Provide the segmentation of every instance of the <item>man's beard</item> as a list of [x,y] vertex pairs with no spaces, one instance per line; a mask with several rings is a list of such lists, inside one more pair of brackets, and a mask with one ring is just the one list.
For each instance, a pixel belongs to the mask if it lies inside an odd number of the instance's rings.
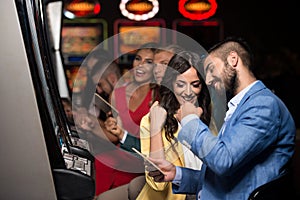
[[237,72],[233,69],[227,64],[223,72],[224,74],[224,81],[226,92],[226,96],[227,102],[228,102],[234,97],[236,93],[236,89],[238,88],[239,82],[238,84]]

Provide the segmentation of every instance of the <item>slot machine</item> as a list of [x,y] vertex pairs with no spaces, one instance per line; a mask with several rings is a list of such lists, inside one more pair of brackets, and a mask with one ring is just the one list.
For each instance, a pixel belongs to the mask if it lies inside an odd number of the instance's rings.
[[67,83],[66,83],[68,90],[68,95],[72,100],[72,102],[78,106],[82,106],[84,104],[81,96],[83,91],[87,85],[88,68],[84,62],[88,55],[97,48],[108,50],[108,45],[107,41],[108,33],[107,21],[99,17],[101,6],[97,0],[93,1],[75,1],[68,0],[64,1],[63,10],[61,14],[62,19],[61,22],[61,29],[59,34],[61,42],[60,43],[60,50],[62,57],[63,69],[61,74],[64,74]]
[[[87,74],[87,70],[86,66],[82,65],[85,59],[91,51],[93,51],[96,47],[100,47],[107,51],[109,45],[106,43],[107,33],[107,22],[103,19],[97,19],[93,18],[89,19],[76,19],[72,20],[64,18],[63,17],[63,21],[61,33],[61,51],[63,58],[64,73],[65,73],[70,96],[75,97],[80,96],[80,94],[86,85]],[[81,104],[79,97],[77,105]]]
[[[37,105],[42,131],[41,133],[44,140],[49,163],[50,167],[51,175],[57,199],[93,199],[95,194],[94,171],[94,165],[93,167],[94,158],[90,151],[92,147],[87,141],[79,137],[77,132],[71,129],[65,115],[55,75],[55,70],[59,61],[53,40],[54,37],[51,38],[51,27],[49,23],[49,14],[47,9],[54,4],[59,7],[62,6],[62,1],[56,1],[20,0],[16,0],[15,4],[22,36],[24,48],[26,55],[34,91],[34,97]],[[31,146],[36,144],[27,144]]]
[[166,41],[166,28],[165,30],[166,24],[164,19],[155,18],[150,20],[137,22],[135,21],[124,19],[117,19],[114,23],[114,49],[115,57],[118,58],[118,63],[122,70],[125,71],[131,69],[130,65],[134,57],[135,50],[145,43],[153,42],[161,45],[165,45]]

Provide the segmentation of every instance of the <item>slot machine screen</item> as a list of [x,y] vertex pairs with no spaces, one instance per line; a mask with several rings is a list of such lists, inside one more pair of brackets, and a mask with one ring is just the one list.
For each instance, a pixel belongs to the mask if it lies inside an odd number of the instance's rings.
[[[172,28],[173,26],[173,29],[190,37],[196,41],[203,47],[206,49],[210,48],[211,46],[220,41],[223,39],[223,24],[221,20],[215,19],[200,21],[191,21],[183,19],[178,19],[173,22]],[[180,39],[181,38],[176,36],[178,35],[174,35],[173,38],[173,42],[183,46],[192,46],[189,44],[181,44],[181,41],[185,41]]]
[[135,22],[127,20],[120,19],[115,21],[114,28],[114,33],[119,35],[116,38],[115,36],[114,47],[115,56],[120,58],[118,60],[120,65],[125,64],[129,64],[134,54],[136,49],[137,49],[142,45],[146,43],[153,42],[163,45],[166,41],[164,27],[165,29],[165,21],[162,19],[158,19],[150,20],[146,22]]
[[[64,59],[65,64],[77,64],[82,62],[87,54],[95,48],[99,44],[104,41],[107,37],[107,25],[106,21],[101,19],[97,20],[80,21],[72,22],[69,20],[64,20],[61,36],[61,49]],[[105,44],[104,48],[107,48]]]
[[106,40],[108,35],[107,28],[107,22],[103,19],[80,19],[72,20],[64,19],[62,28],[61,33],[61,51],[63,58],[66,78],[68,87],[70,94],[75,93],[80,93],[86,85],[87,75],[87,71],[84,67],[80,69],[82,63],[88,54],[94,49],[101,44],[104,49],[108,49]]
[[81,70],[78,69],[80,69],[80,65],[74,65],[74,66],[66,68],[65,70],[66,76],[68,81],[67,82],[68,86],[72,92],[78,93],[78,92],[82,91],[85,87],[87,80],[87,69],[85,68],[81,68]]

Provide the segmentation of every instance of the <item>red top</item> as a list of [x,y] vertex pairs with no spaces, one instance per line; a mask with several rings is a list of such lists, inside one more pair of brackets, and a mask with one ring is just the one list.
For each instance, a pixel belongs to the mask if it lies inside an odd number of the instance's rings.
[[152,98],[152,89],[150,89],[143,101],[135,111],[133,111],[129,110],[128,106],[128,102],[126,100],[126,86],[122,86],[122,87],[115,89],[115,98],[116,108],[122,121],[122,125],[125,130],[126,130],[132,135],[139,137],[139,127],[142,117],[148,113],[150,109],[150,107],[149,103],[151,102]]
[[[129,183],[132,179],[136,177],[144,174],[144,164],[143,160],[137,157],[132,154],[121,149],[116,148],[116,149],[96,155],[95,163],[96,177],[96,196],[110,189]],[[143,116],[147,114],[150,110],[150,104],[152,97],[152,88],[148,93],[141,104],[134,112],[129,110],[128,106],[128,102],[126,100],[126,86],[122,86],[122,87],[115,89],[114,95],[115,95],[116,108],[122,121],[122,125],[124,129],[134,136],[139,137],[139,129],[140,122]]]

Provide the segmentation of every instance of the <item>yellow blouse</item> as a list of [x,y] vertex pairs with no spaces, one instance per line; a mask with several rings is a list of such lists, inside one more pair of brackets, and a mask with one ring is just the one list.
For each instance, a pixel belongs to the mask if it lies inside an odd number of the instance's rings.
[[[172,194],[172,182],[155,182],[152,177],[148,176],[147,170],[145,174],[146,179],[146,183],[144,186],[137,199],[138,200],[183,200],[185,199],[186,195],[182,194]],[[172,145],[165,137],[165,132],[166,131],[162,130],[164,150],[165,154],[165,158],[172,163],[177,166],[184,166],[185,164],[184,159],[184,155],[183,151],[182,146],[179,142],[172,141]],[[149,157],[150,149],[150,124],[149,113],[143,117],[140,124],[140,132],[141,148],[141,152]],[[178,135],[179,129],[174,135],[176,138]]]

